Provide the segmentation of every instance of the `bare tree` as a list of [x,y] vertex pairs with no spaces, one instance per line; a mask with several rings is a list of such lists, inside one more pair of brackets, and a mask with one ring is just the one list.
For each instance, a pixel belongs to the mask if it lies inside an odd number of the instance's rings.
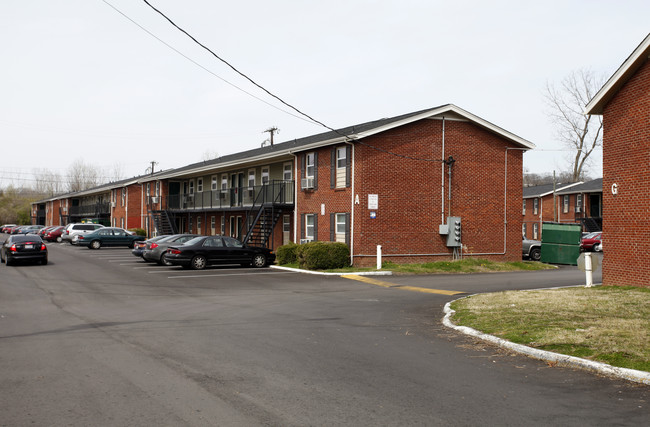
[[86,164],[82,159],[77,159],[67,168],[67,179],[68,191],[73,192],[82,191],[99,185],[102,174],[102,170],[90,164]]
[[602,86],[604,79],[600,77],[596,77],[591,70],[582,69],[573,72],[563,79],[558,87],[547,82],[545,95],[545,99],[549,107],[549,116],[556,127],[558,139],[571,149],[569,160],[573,183],[579,181],[588,162],[589,157],[595,148],[602,145],[602,116],[594,116],[584,115],[584,109],[587,104]]
[[62,193],[65,189],[64,180],[60,173],[52,171],[48,169],[42,169],[40,170],[33,170],[32,174],[34,177],[34,182],[33,189],[35,193],[47,196],[51,196]]

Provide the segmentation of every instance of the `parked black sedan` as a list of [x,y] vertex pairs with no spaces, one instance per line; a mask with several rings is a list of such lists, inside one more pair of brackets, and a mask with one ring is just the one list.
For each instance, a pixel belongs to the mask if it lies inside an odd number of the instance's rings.
[[12,265],[18,261],[38,261],[43,265],[48,264],[48,253],[47,248],[40,236],[30,234],[25,235],[12,235],[5,241],[0,249],[0,262]]
[[263,267],[275,261],[275,255],[270,249],[246,245],[235,238],[217,235],[215,236],[200,236],[190,240],[180,246],[172,246],[168,248],[165,258],[170,265],[179,265],[186,269],[191,268],[199,271],[209,265],[220,264],[238,264],[245,266]]

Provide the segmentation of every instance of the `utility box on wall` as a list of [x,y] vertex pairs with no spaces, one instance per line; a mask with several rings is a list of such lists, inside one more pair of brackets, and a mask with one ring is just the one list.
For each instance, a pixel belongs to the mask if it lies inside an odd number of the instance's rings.
[[580,244],[582,228],[580,224],[568,224],[549,222],[543,222],[542,229],[541,262],[548,263],[558,264],[577,265],[577,260],[580,255]]
[[462,236],[461,221],[461,217],[447,217],[447,222],[448,230],[446,247],[462,247]]

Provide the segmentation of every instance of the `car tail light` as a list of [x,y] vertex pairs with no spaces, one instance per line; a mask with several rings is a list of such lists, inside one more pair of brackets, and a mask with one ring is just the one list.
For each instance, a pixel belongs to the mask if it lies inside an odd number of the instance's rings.
[[178,249],[168,249],[167,253],[168,252],[170,254],[174,254],[176,255],[181,253],[182,252]]
[[16,246],[14,243],[10,248],[10,251],[15,252],[17,251]]
[[77,236],[78,240],[83,240],[84,238],[84,236],[80,234],[80,235]]
[[42,244],[40,250],[42,251],[46,250],[46,245],[44,244]]
[[156,243],[152,243],[151,245],[151,249],[154,249],[158,247],[159,245]]

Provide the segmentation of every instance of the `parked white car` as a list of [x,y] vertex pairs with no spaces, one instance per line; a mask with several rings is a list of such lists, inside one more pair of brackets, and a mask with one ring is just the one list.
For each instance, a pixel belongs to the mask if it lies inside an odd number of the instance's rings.
[[103,228],[104,226],[100,224],[84,223],[73,223],[67,225],[61,236],[62,242],[67,242],[71,244],[76,244],[76,236],[80,234],[85,234],[90,233],[100,228]]

